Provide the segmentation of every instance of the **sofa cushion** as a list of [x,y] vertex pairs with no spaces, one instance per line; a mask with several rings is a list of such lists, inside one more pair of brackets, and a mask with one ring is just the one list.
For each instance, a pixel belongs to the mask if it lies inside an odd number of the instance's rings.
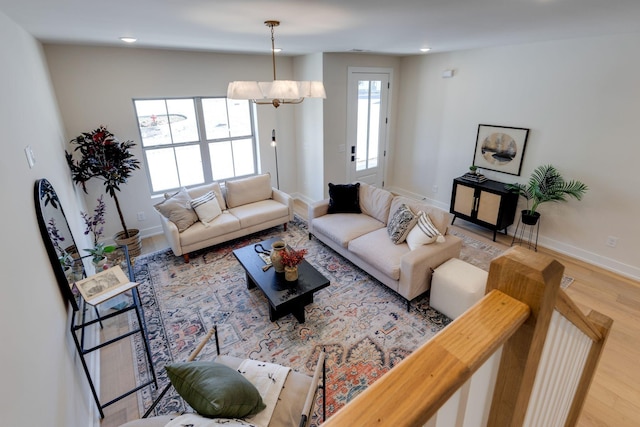
[[156,210],[175,224],[180,233],[188,228],[198,220],[197,215],[191,206],[191,198],[185,188],[184,187],[167,199],[155,205]]
[[384,229],[384,224],[374,218],[364,214],[360,214],[338,213],[339,214],[326,215],[313,219],[313,230],[326,236],[343,247],[347,248],[349,241],[375,230],[380,229]]
[[166,366],[167,375],[178,393],[187,403],[201,415],[208,417],[240,418],[258,413],[266,407],[259,392],[252,383],[236,370],[219,363],[208,361],[194,361],[175,363]]
[[222,190],[219,183],[214,181],[212,183],[189,189],[188,192],[192,199],[200,197],[207,193],[207,192],[212,191],[216,196],[216,198],[220,206],[221,212],[227,209],[226,203],[223,194]]
[[221,214],[222,212],[216,196],[212,190],[202,196],[195,198],[191,199],[191,206],[197,214],[199,220],[205,223],[207,223],[211,221]]
[[225,182],[227,201],[228,208],[232,208],[259,201],[270,199],[272,195],[271,179],[270,174],[263,174],[242,179]]
[[399,244],[404,242],[410,231],[416,223],[419,217],[408,207],[404,204],[401,204],[398,208],[392,215],[387,226],[388,235],[394,244]]
[[389,238],[385,228],[380,229],[364,235],[349,242],[348,247],[349,251],[356,255],[364,261],[373,266],[394,280],[400,280],[401,257],[410,251],[408,245],[404,243],[396,245]]
[[350,184],[335,184],[329,183],[329,197],[330,197],[328,210],[328,214],[343,213],[361,213],[359,201],[359,191],[360,183]]
[[208,223],[197,222],[180,234],[180,244],[182,247],[187,246],[239,230],[241,228],[239,219],[227,211],[224,211],[220,216]]
[[423,245],[434,243],[435,241],[444,242],[444,237],[433,224],[427,214],[421,211],[418,215],[418,220],[407,236],[406,241],[412,251],[413,250]]
[[391,192],[376,187],[365,183],[360,183],[359,198],[360,207],[362,212],[377,219],[386,225],[388,221],[389,217],[390,206],[394,196]]
[[427,213],[429,216],[431,221],[440,232],[445,236],[453,215],[446,211],[434,206],[420,200],[413,199],[403,196],[395,196],[392,202],[390,212],[395,212],[402,203],[406,204],[413,212],[417,212],[421,211]]
[[241,228],[246,228],[279,218],[286,217],[285,223],[288,221],[289,207],[273,200],[263,200],[261,201],[252,203],[236,207],[229,209],[229,212],[239,219]]

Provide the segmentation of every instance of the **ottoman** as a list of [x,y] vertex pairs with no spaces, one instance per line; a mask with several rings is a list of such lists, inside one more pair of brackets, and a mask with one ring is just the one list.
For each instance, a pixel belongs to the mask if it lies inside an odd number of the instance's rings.
[[488,274],[489,273],[477,267],[456,258],[452,258],[435,269],[432,278],[430,300],[430,306],[450,318],[455,319],[478,301],[484,296]]

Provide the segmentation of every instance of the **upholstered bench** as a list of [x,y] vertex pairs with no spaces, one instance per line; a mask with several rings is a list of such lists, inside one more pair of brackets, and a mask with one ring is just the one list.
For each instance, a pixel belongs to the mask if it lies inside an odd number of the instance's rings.
[[452,258],[435,269],[432,277],[430,301],[430,306],[450,318],[455,319],[472,306],[484,296],[488,274],[487,272],[477,267],[456,258]]

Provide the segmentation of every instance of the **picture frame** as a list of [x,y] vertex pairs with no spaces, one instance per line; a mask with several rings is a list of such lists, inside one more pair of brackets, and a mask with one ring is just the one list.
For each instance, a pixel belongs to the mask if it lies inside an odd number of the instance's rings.
[[483,169],[519,176],[520,176],[524,154],[528,137],[529,129],[524,128],[479,124],[473,162],[473,165]]
[[138,286],[139,283],[131,282],[119,266],[115,266],[76,282],[75,285],[85,301],[89,304],[95,306],[132,288]]

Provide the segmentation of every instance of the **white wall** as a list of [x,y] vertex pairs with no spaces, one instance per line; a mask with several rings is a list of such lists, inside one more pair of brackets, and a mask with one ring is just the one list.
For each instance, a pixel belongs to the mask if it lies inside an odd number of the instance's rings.
[[[133,140],[138,145],[132,150],[141,163],[143,159],[132,98],[211,96],[225,96],[228,83],[233,80],[272,80],[271,57],[264,55],[237,55],[182,51],[170,51],[149,49],[58,45],[45,45],[44,49],[65,126],[65,135],[68,140],[103,123],[121,140]],[[281,188],[288,192],[296,192],[295,138],[291,106],[282,106],[277,109],[267,105],[256,107],[257,114],[260,166],[261,171],[271,172],[273,186],[276,182],[275,159],[271,146],[271,129],[278,129],[278,156]],[[152,198],[145,171],[139,170],[122,189],[119,197],[128,228],[139,228],[143,236],[161,232],[159,220],[152,206],[159,201]],[[115,205],[107,199],[107,220],[106,235],[110,236],[121,230]],[[277,58],[278,77],[285,79],[292,75],[292,58]],[[97,197],[103,192],[101,181],[90,182],[87,203],[91,210],[95,205]],[[143,223],[137,220],[136,212],[145,212],[146,219]]]
[[[323,198],[323,182],[321,178],[323,174],[323,143],[324,139],[323,128],[323,99],[308,99],[294,108],[296,128],[296,132],[298,197],[309,203]],[[313,54],[294,58],[295,80],[323,80],[322,72],[323,54]]]
[[328,183],[344,183],[347,179],[347,163],[349,155],[348,150],[340,152],[339,145],[352,146],[347,140],[347,95],[348,67],[370,67],[389,68],[393,69],[393,80],[391,84],[391,97],[390,146],[394,146],[396,128],[398,99],[394,88],[399,85],[400,65],[401,61],[399,57],[395,57],[366,54],[346,54],[337,53],[324,55],[323,68],[324,81],[327,92],[327,98],[324,103],[324,165],[323,188],[325,198],[328,194]]
[[[5,199],[2,211],[3,234],[2,257],[2,280],[0,304],[0,343],[0,364],[3,368],[2,395],[0,402],[0,425],[68,426],[92,426],[95,406],[85,389],[87,383],[76,355],[68,328],[67,306],[63,301],[40,235],[33,202],[34,182],[40,178],[46,178],[53,184],[70,219],[74,236],[81,236],[80,209],[64,159],[63,150],[65,138],[41,47],[31,36],[0,12],[0,57],[3,65],[0,70],[0,144],[3,150],[0,159],[0,180]],[[31,145],[36,157],[35,168],[29,169],[23,149]]]
[[[640,156],[637,125],[640,108],[640,58],[637,54],[640,35],[636,34],[532,44],[403,58],[398,128],[393,166],[392,186],[419,196],[425,196],[446,208],[450,203],[452,178],[462,175],[472,163],[478,123],[530,128],[521,177],[497,173],[485,173],[491,178],[505,182],[526,182],[532,171],[541,164],[554,164],[566,178],[584,181],[590,188],[582,202],[541,205],[540,244],[640,279],[640,253],[637,248],[640,237],[640,228],[636,224],[640,208],[640,177],[635,164]],[[612,248],[605,245],[608,236],[619,237],[617,247]],[[455,69],[454,78],[444,79],[440,76],[445,69]],[[439,191],[431,192],[435,184]]]

